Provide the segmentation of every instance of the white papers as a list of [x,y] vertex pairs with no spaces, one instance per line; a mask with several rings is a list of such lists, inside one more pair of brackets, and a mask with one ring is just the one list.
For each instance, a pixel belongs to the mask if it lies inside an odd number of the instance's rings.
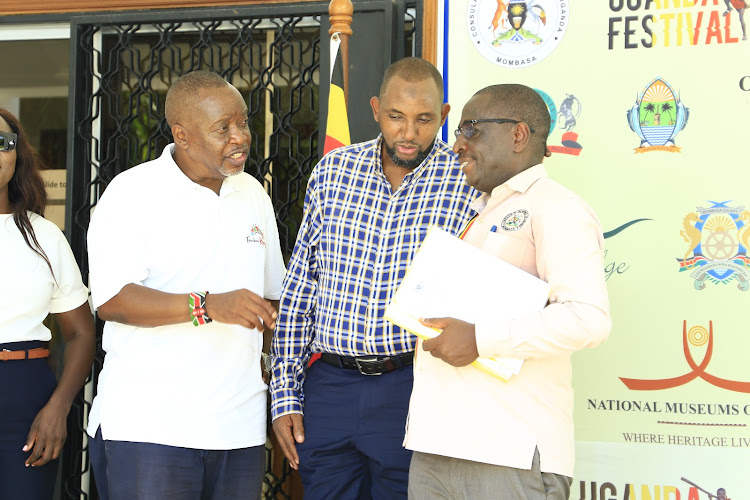
[[[547,303],[550,288],[547,283],[532,275],[451,235],[438,227],[432,227],[414,258],[408,271],[385,312],[385,318],[425,339],[437,336],[440,332],[420,324],[417,318],[453,317],[474,324],[490,324],[503,322],[527,313],[541,310]],[[480,358],[472,364],[507,381],[513,375],[519,372],[523,360],[499,358]]]

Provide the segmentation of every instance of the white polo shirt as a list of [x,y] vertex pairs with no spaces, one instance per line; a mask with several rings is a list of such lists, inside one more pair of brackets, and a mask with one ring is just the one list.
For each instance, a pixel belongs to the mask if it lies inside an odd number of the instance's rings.
[[49,313],[61,313],[73,310],[87,301],[89,292],[82,282],[81,275],[69,245],[63,234],[55,224],[32,212],[27,212],[36,237],[47,256],[54,271],[54,277],[45,261],[29,247],[15,223],[12,214],[0,214],[0,292],[0,301],[3,305],[3,314],[0,318],[0,343],[38,340],[47,341],[51,338],[50,330],[42,323]]
[[[284,270],[273,206],[262,186],[246,172],[225,179],[219,195],[187,178],[171,158],[174,145],[170,143],[159,158],[123,172],[112,181],[97,204],[88,232],[90,283],[95,309],[109,300],[130,282],[170,293],[205,291],[219,293],[245,288],[267,299],[279,299]],[[88,431],[92,437],[100,425],[103,439],[163,444],[198,449],[237,449],[266,443],[266,386],[262,381],[259,363],[263,334],[245,327],[216,322],[196,327],[189,321],[189,308],[185,303],[185,323],[145,329],[114,322],[105,323],[103,345],[107,354],[90,416]]]

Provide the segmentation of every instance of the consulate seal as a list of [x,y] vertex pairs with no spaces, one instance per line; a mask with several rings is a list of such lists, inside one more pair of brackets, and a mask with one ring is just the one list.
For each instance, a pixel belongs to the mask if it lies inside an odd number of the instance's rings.
[[473,45],[487,60],[502,67],[513,68],[526,67],[537,63],[546,58],[560,43],[566,31],[569,21],[569,0],[469,0],[466,17],[468,33]]

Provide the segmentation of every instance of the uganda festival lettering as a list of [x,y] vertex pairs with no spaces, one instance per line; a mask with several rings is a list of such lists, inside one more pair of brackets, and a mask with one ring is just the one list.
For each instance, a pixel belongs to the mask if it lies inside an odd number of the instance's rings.
[[608,50],[665,47],[673,47],[735,43],[746,38],[740,29],[739,17],[735,9],[727,11],[723,0],[609,0],[609,7],[613,15],[608,20]]
[[[624,483],[618,488],[614,482],[606,481],[601,482],[593,481],[579,481],[578,488],[579,500],[701,500],[701,493],[706,494],[710,492],[682,477],[681,480],[691,485],[682,490],[674,485],[653,485],[634,483]],[[571,489],[571,499],[575,498],[575,484]],[[715,494],[711,493],[712,498],[719,498]],[[730,497],[725,496],[726,500],[731,500]]]

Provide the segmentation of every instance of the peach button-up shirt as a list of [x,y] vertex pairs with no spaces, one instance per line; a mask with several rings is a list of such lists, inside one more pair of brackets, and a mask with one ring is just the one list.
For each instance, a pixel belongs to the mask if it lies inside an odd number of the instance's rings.
[[548,305],[541,311],[516,317],[511,314],[499,315],[493,324],[479,324],[475,327],[478,350],[481,357],[524,358],[524,363],[519,374],[505,382],[471,366],[456,368],[433,357],[418,346],[413,390],[404,445],[411,450],[521,469],[530,469],[535,448],[539,449],[542,471],[573,477],[574,457],[573,400],[571,353],[580,349],[595,347],[607,338],[611,327],[608,297],[603,269],[603,235],[597,216],[580,197],[549,178],[543,165],[539,164],[524,171],[475,201],[474,206],[479,215],[464,236],[466,241],[548,282],[551,287]]

